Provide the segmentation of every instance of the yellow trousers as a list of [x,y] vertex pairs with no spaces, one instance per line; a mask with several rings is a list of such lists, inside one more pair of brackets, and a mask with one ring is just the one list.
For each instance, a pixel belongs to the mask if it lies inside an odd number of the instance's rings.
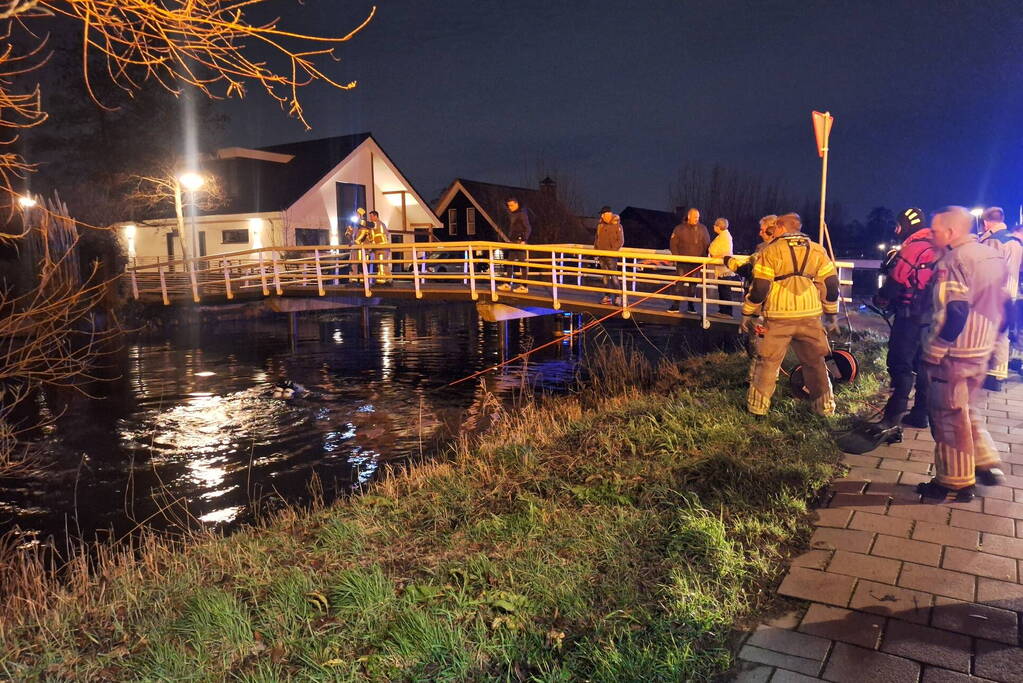
[[975,468],[989,469],[1000,464],[1000,458],[992,439],[986,428],[983,416],[975,413],[985,395],[982,388],[988,368],[988,359],[954,359],[946,357],[939,365],[924,365],[929,384],[928,406],[932,435],[935,441],[935,458],[936,478],[939,484],[955,490],[975,484]]
[[835,410],[835,403],[829,375],[825,363],[825,358],[830,352],[830,346],[819,316],[793,319],[766,319],[764,337],[759,340],[752,365],[752,378],[747,397],[747,407],[750,412],[757,415],[766,415],[769,410],[772,396],[775,390],[780,367],[790,346],[794,349],[803,369],[804,380],[810,395],[812,409],[819,415],[832,415]]

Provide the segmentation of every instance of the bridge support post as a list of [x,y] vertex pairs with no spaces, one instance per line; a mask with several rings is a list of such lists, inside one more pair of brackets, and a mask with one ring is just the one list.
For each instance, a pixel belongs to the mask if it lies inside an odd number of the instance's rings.
[[415,243],[413,242],[412,256],[413,276],[415,295],[417,299],[421,299],[423,295],[422,296],[420,277],[420,268],[418,258],[418,250],[414,247]]
[[231,284],[229,268],[229,264],[227,259],[222,259],[222,265],[224,277],[226,297],[229,300],[233,299],[233,293],[231,288]]
[[261,284],[262,294],[264,297],[269,296],[269,292],[267,284],[264,262],[264,256],[262,250],[258,254],[259,275]]
[[620,295],[622,311],[621,315],[623,319],[627,319],[631,317],[631,312],[628,308],[627,294],[628,292],[627,269],[627,258],[622,255],[620,262],[621,275],[620,282],[621,293]]
[[166,284],[165,276],[164,272],[164,268],[161,264],[158,268],[161,291],[162,299],[164,305],[169,305],[169,299]]
[[552,297],[553,307],[556,311],[561,308],[558,296],[558,278],[557,257],[556,253],[552,251],[551,256],[551,269]]
[[475,257],[474,253],[471,249],[466,251],[466,265],[468,274],[471,298],[474,301],[478,300],[478,295],[476,283],[475,262]]
[[188,269],[190,280],[193,299],[194,303],[199,303],[200,299],[197,284],[194,261],[189,261],[188,265]]
[[279,266],[277,256],[277,251],[271,252],[273,276],[274,280],[276,294],[279,296],[283,294],[280,278]]
[[324,296],[325,292],[322,273],[319,250],[314,250],[315,270],[319,296]]
[[130,272],[132,291],[134,299],[139,300],[139,295],[136,274],[134,270],[130,270],[126,264],[125,269]]
[[707,317],[707,270],[705,265],[701,267],[701,325],[703,329],[708,329],[710,326],[710,322]]
[[488,249],[488,264],[490,287],[491,302],[495,302],[499,299],[496,290],[494,252],[493,246]]

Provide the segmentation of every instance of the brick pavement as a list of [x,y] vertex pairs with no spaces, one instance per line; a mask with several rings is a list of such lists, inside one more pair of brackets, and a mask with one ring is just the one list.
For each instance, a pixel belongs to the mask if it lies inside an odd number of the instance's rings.
[[1013,380],[1004,393],[989,393],[983,413],[1002,456],[1008,485],[994,488],[978,487],[979,496],[969,503],[921,504],[913,488],[933,475],[933,440],[927,430],[905,429],[903,443],[881,447],[868,455],[843,455],[848,473],[833,482],[816,519],[808,550],[794,558],[777,591],[799,607],[766,622],[746,636],[739,651],[740,669],[734,680],[744,683],[780,683],[806,681],[920,683],[1023,682],[1023,489],[1023,384]]

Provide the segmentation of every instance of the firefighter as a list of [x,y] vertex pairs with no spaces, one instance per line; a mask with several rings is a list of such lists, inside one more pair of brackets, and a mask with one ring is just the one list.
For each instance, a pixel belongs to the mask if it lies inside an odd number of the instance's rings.
[[[362,225],[355,239],[355,245],[372,244],[376,245],[389,243],[389,236],[386,225],[379,218],[378,211],[370,211],[369,220]],[[390,249],[374,249],[368,253],[367,257],[377,261],[376,272],[379,276],[378,284],[385,284],[389,282],[390,272]],[[370,271],[374,270],[373,266],[369,265]]]
[[1004,475],[998,467],[1000,459],[982,416],[977,413],[990,360],[996,341],[1003,330],[1007,296],[1004,289],[1007,274],[1004,259],[993,249],[979,243],[971,231],[973,218],[965,208],[954,206],[938,211],[932,222],[934,244],[943,254],[936,267],[932,287],[932,321],[922,348],[922,361],[929,383],[929,406],[931,430],[935,443],[935,478],[918,486],[916,491],[925,498],[944,500],[951,496],[962,503],[972,500],[976,481],[989,486],[1004,483]]
[[[791,213],[778,217],[773,234],[773,241],[758,254],[753,274],[753,283],[744,301],[742,331],[754,336],[759,325],[758,312],[764,316],[764,331],[757,348],[752,381],[747,396],[747,409],[755,415],[767,415],[780,367],[791,343],[803,367],[805,379],[815,413],[831,416],[836,408],[825,360],[830,351],[826,330],[837,330],[839,283],[835,266],[822,247],[802,232],[799,214]],[[822,326],[822,312],[826,322]]]
[[[982,215],[984,230],[978,239],[980,243],[992,248],[1000,254],[1005,262],[1008,271],[1005,286],[1006,295],[1013,301],[1018,297],[1020,265],[1023,260],[1023,242],[1012,232],[1006,228],[1004,212],[1000,207],[989,207]],[[1001,391],[1008,376],[1010,346],[1007,329],[997,339],[991,359],[991,364],[984,382],[984,388],[993,391]]]
[[[875,297],[874,305],[894,315],[888,344],[887,367],[891,381],[892,393],[884,409],[881,426],[889,428],[900,424],[922,429],[928,427],[926,379],[918,370],[922,331],[929,321],[929,285],[939,253],[932,241],[932,232],[924,223],[924,212],[918,208],[908,208],[898,215],[895,233],[901,244],[889,254],[884,267],[885,281]],[[909,395],[915,385],[914,406],[909,411]]]

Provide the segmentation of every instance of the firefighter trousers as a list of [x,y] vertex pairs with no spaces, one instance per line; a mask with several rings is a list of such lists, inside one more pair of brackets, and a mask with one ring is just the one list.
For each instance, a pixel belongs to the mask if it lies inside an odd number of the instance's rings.
[[991,357],[987,374],[999,380],[1005,380],[1008,376],[1008,368],[1010,353],[1010,346],[1008,334],[1008,329],[1000,333],[997,337]]
[[926,365],[925,370],[929,382],[928,401],[931,432],[935,442],[935,460],[936,478],[939,484],[955,490],[975,484],[975,468],[989,469],[1000,464],[1000,458],[992,439],[985,426],[983,416],[977,413],[985,394],[982,388],[988,366],[988,359],[956,359],[945,357],[939,365]]
[[752,378],[747,397],[747,406],[750,412],[757,415],[766,415],[770,407],[771,399],[776,387],[779,369],[791,344],[803,368],[804,380],[809,392],[813,411],[822,415],[832,415],[836,408],[829,375],[825,363],[825,358],[830,352],[829,342],[819,316],[793,319],[766,319],[764,336],[758,340],[756,353],[753,361]]

